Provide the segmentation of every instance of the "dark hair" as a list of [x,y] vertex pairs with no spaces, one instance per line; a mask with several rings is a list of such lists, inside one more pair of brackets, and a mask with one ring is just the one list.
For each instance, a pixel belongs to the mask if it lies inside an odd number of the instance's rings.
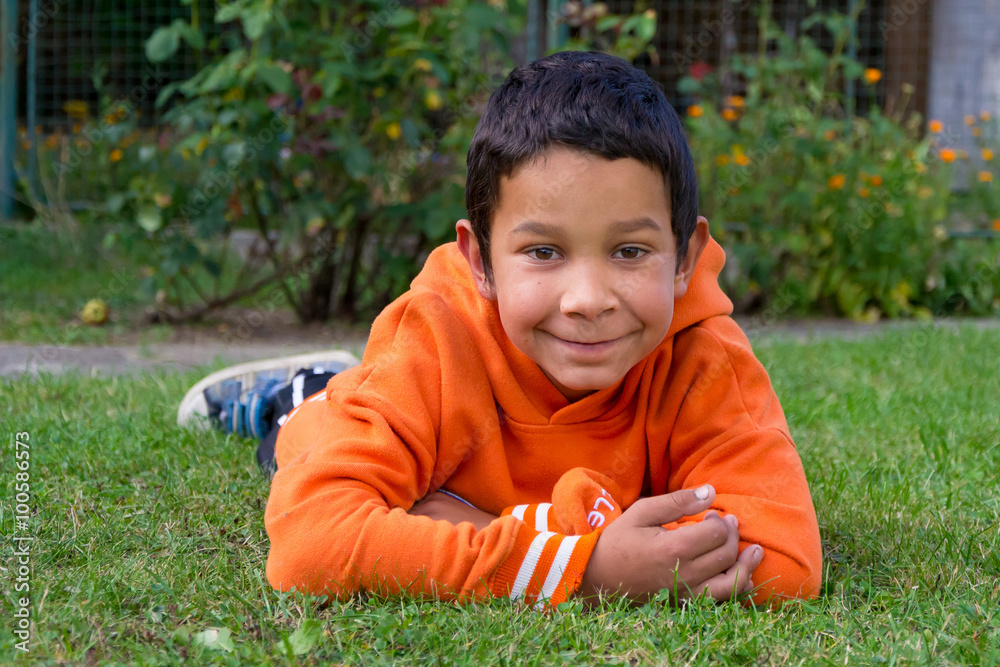
[[557,145],[611,159],[631,157],[662,173],[669,200],[678,265],[686,253],[689,239],[697,224],[697,184],[693,162],[678,115],[666,99],[661,88],[646,73],[618,57],[600,52],[559,52],[513,69],[502,85],[493,92],[478,123],[467,155],[466,207],[474,233],[481,249],[487,278],[492,282],[490,233],[493,216],[498,206],[500,181],[550,147]]

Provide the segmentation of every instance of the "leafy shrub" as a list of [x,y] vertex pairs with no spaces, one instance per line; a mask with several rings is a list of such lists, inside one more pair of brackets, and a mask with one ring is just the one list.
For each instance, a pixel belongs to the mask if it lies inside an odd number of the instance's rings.
[[[937,145],[933,133],[923,136],[918,115],[889,117],[873,106],[864,117],[851,114],[840,91],[848,79],[873,87],[882,75],[843,54],[852,19],[841,15],[816,14],[802,22],[802,35],[796,40],[774,26],[764,12],[760,28],[767,45],[756,55],[733,57],[730,72],[745,88],[742,95],[723,93],[720,72],[681,80],[682,88],[700,101],[687,109],[689,131],[698,166],[702,211],[713,223],[713,232],[730,252],[734,266],[725,276],[726,287],[742,309],[765,308],[787,314],[823,313],[872,320],[883,316],[930,316],[941,303],[941,294],[934,291],[957,284],[928,278],[941,271],[951,245],[946,228],[954,152]],[[835,45],[831,53],[823,52],[806,33],[818,24],[831,32]],[[999,304],[978,300],[976,312],[988,312]],[[963,272],[949,264],[953,279]]]

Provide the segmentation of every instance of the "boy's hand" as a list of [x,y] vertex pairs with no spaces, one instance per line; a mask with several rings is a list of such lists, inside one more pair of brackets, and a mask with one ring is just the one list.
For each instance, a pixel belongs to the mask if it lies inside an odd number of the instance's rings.
[[470,522],[474,524],[477,530],[481,530],[490,524],[497,517],[463,502],[445,493],[435,492],[418,501],[407,513],[411,515],[426,516],[436,520],[444,520],[456,525],[463,522]]
[[714,488],[707,486],[696,491],[708,490],[704,498],[697,498],[695,489],[686,489],[673,493],[639,500],[603,531],[593,552],[578,593],[590,603],[598,592],[624,595],[638,602],[644,602],[663,589],[670,590],[673,602],[706,593],[718,602],[752,590],[751,576],[763,553],[761,546],[752,545],[739,554],[738,524],[734,516],[724,518],[710,510],[701,522],[668,531],[662,525],[707,510],[715,498]]

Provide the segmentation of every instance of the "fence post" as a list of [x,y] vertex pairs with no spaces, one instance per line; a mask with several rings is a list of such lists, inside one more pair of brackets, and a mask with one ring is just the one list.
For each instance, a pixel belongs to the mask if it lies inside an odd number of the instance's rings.
[[17,137],[16,131],[17,117],[17,64],[16,59],[18,0],[2,0],[0,23],[0,39],[2,46],[0,53],[0,221],[7,221],[12,217],[15,191],[15,178],[13,161]]

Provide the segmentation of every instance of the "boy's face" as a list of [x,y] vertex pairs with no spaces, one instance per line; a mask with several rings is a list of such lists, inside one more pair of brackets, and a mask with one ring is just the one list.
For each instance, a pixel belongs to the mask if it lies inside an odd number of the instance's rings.
[[493,286],[486,284],[479,249],[467,220],[458,221],[458,242],[471,267],[481,295],[497,301],[501,322],[511,342],[534,361],[570,402],[616,383],[663,340],[671,323],[674,300],[684,294],[693,269],[708,240],[707,222],[701,218],[678,273],[669,203],[660,173],[632,158],[609,160],[556,146],[500,183],[500,201],[491,229]]

